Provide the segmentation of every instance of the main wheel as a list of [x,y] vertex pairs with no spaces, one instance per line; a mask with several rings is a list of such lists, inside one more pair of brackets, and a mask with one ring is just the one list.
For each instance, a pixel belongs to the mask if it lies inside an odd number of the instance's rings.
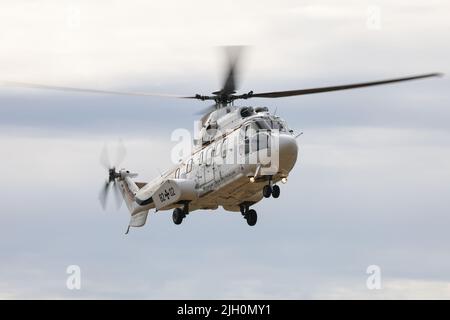
[[272,194],[273,198],[278,198],[280,195],[280,187],[278,185],[274,185],[272,188]]
[[246,213],[246,219],[249,226],[254,226],[256,224],[257,220],[257,214],[255,210],[251,209]]
[[172,219],[173,217],[173,222],[177,225],[181,224],[185,216],[183,210],[180,208],[175,208],[173,212]]
[[265,198],[269,198],[272,194],[272,187],[269,185],[265,185],[263,188],[263,195]]

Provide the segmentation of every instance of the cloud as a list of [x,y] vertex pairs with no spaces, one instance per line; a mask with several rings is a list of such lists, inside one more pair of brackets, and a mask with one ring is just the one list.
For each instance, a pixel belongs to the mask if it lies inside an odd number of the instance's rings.
[[389,279],[384,281],[383,282],[383,287],[379,290],[374,290],[362,289],[357,286],[353,288],[347,286],[345,287],[337,287],[330,289],[326,295],[317,297],[317,298],[328,299],[403,299],[416,300],[439,299],[446,300],[450,298],[450,282],[440,281],[428,281],[408,279]]
[[[158,298],[315,298],[446,297],[442,283],[446,283],[450,261],[447,257],[447,204],[445,194],[448,168],[448,143],[440,132],[383,129],[362,127],[310,131],[301,138],[300,161],[282,190],[281,201],[265,201],[257,205],[259,220],[257,228],[249,229],[240,216],[222,211],[193,213],[180,228],[175,228],[168,213],[151,214],[147,226],[123,236],[129,217],[124,208],[116,215],[110,206],[107,214],[102,214],[96,198],[105,173],[98,163],[98,155],[104,140],[88,136],[52,138],[46,136],[26,137],[2,136],[1,145],[7,156],[4,163],[10,170],[4,173],[2,193],[6,200],[1,217],[2,251],[2,293],[12,298]],[[149,140],[131,136],[124,140],[128,150],[124,166],[142,173],[142,179],[146,180],[156,176],[155,165],[164,170],[171,151],[167,135]],[[381,295],[365,291],[366,267],[375,263],[381,265],[386,282]],[[79,264],[83,273],[82,291],[70,291],[65,288],[65,268],[70,264]],[[403,283],[405,277],[414,284]]]
[[[249,84],[257,84],[260,78],[268,87],[281,80],[303,79],[334,75],[362,75],[395,72],[418,72],[448,69],[447,55],[449,44],[442,41],[442,32],[448,24],[445,14],[448,10],[448,4],[419,1],[400,2],[382,1],[377,3],[381,12],[381,30],[375,31],[366,28],[368,4],[350,0],[338,6],[330,2],[314,2],[278,1],[275,7],[270,1],[246,1],[235,6],[216,1],[196,1],[185,4],[174,1],[155,2],[135,1],[131,6],[129,2],[49,1],[31,2],[23,1],[4,1],[2,5],[0,65],[3,77],[13,80],[96,87],[122,87],[144,86],[148,90],[170,90],[173,85],[182,85],[185,94],[197,88],[191,84],[194,79],[201,78],[202,89],[216,90],[222,75],[218,74],[219,60],[213,47],[228,44],[244,44],[252,46],[245,70]],[[396,69],[392,71],[390,62],[395,63]]]

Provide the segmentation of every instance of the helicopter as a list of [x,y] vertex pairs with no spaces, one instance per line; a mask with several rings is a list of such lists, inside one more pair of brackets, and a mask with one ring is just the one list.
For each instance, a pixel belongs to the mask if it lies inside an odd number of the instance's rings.
[[288,182],[289,174],[297,162],[299,146],[296,139],[303,133],[292,130],[286,121],[265,107],[236,105],[235,100],[247,100],[253,98],[278,98],[314,94],[367,87],[441,76],[441,73],[430,73],[376,81],[321,87],[282,91],[237,93],[237,72],[241,48],[229,47],[227,69],[221,89],[208,95],[197,94],[189,96],[157,94],[144,92],[128,92],[67,87],[18,82],[3,82],[3,85],[42,89],[105,94],[170,97],[214,102],[203,113],[200,123],[199,137],[192,142],[192,146],[187,155],[171,168],[149,182],[139,182],[134,180],[138,174],[118,166],[124,159],[125,150],[122,144],[116,164],[111,164],[107,151],[103,149],[100,158],[102,164],[107,170],[107,180],[102,188],[99,198],[104,209],[112,185],[116,199],[125,202],[130,214],[130,220],[126,233],[133,227],[145,226],[150,209],[157,213],[172,210],[172,219],[175,225],[180,225],[189,214],[198,210],[215,210],[221,207],[227,211],[240,213],[250,227],[256,225],[258,217],[252,206],[266,198],[279,198],[281,193],[280,182],[284,184]]

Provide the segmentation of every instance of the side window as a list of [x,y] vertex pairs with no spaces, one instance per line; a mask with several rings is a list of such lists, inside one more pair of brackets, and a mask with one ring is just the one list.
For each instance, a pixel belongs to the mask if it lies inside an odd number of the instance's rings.
[[214,156],[220,156],[222,148],[222,142],[219,142],[215,147]]
[[186,167],[186,173],[188,173],[192,171],[193,159],[190,159],[187,164]]
[[249,139],[250,129],[250,125],[247,125],[245,128],[245,135],[244,139],[245,149],[245,154],[248,154],[250,150],[250,143]]
[[203,164],[203,152],[204,151],[200,152],[199,157],[199,163],[200,165]]
[[180,168],[177,168],[175,172],[175,178],[178,179],[180,175]]
[[212,147],[211,147],[207,149],[206,154],[206,165],[211,165],[212,163],[212,159],[213,151],[214,151]]
[[221,152],[220,150],[222,158],[225,158],[227,154],[227,140],[226,137],[223,141],[223,142],[221,146]]

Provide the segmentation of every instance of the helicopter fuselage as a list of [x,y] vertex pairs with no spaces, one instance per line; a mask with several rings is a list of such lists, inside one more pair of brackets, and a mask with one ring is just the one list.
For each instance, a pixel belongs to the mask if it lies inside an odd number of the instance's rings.
[[151,209],[159,211],[174,209],[181,206],[188,209],[186,213],[201,209],[215,209],[222,207],[228,211],[244,211],[264,198],[263,190],[265,186],[274,187],[281,179],[284,183],[297,160],[298,146],[293,130],[289,130],[284,120],[268,112],[267,108],[235,107],[231,106],[213,111],[203,124],[200,134],[201,138],[194,142],[194,147],[191,155],[160,176],[138,189],[130,177],[125,176],[121,181],[122,191],[126,200],[134,199],[136,201],[126,201],[132,214],[141,215]]

